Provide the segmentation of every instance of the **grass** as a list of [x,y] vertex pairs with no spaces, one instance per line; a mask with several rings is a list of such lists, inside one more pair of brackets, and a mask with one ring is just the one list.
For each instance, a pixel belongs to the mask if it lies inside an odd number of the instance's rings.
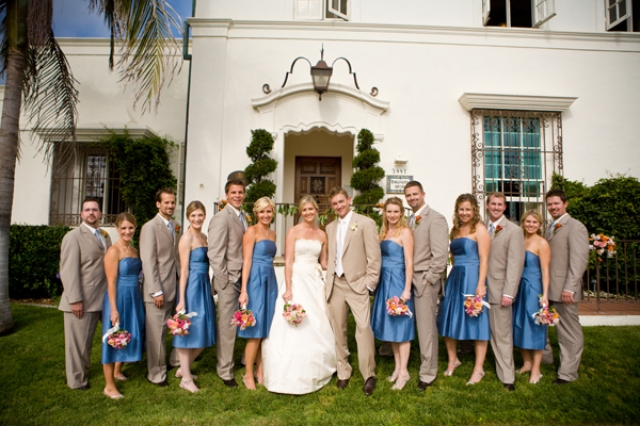
[[[64,371],[64,343],[62,314],[58,310],[13,304],[15,332],[0,338],[0,346],[5,362],[0,372],[0,424],[131,425],[278,425],[323,424],[350,425],[497,424],[637,424],[640,420],[640,327],[584,327],[585,343],[579,381],[563,386],[552,385],[557,366],[544,365],[540,385],[529,385],[527,376],[517,376],[516,392],[506,392],[496,377],[493,357],[489,353],[485,367],[486,375],[482,382],[472,387],[464,386],[472,371],[473,355],[461,355],[462,365],[451,378],[440,377],[425,393],[417,390],[419,356],[416,341],[412,348],[410,366],[411,380],[403,391],[395,392],[384,378],[393,371],[393,359],[378,357],[378,388],[371,397],[364,397],[362,391],[363,381],[357,372],[356,357],[351,355],[355,374],[347,390],[337,391],[334,378],[324,389],[310,395],[298,396],[272,394],[262,388],[252,393],[243,388],[226,389],[215,373],[215,351],[209,348],[194,365],[194,372],[199,375],[201,392],[192,395],[178,388],[178,379],[170,375],[170,387],[160,388],[151,385],[145,380],[146,362],[125,366],[129,381],[117,384],[126,398],[116,401],[108,400],[102,393],[104,382],[100,360],[99,337],[97,332],[92,357],[91,390],[84,392],[67,389]],[[440,345],[440,372],[446,368],[445,349]],[[236,348],[236,360],[242,355],[243,340]],[[351,352],[356,354],[351,323]],[[236,378],[239,382],[244,369],[237,369]],[[555,347],[555,330],[549,333]]]

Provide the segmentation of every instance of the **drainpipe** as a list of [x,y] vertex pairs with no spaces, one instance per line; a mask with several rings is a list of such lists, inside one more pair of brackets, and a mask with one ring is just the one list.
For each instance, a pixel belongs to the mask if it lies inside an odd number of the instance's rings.
[[[192,56],[189,52],[189,33],[190,25],[186,19],[183,24],[183,34],[182,53],[184,61],[189,61],[187,94],[186,105],[185,130],[183,155],[182,179],[182,192],[181,197],[183,217],[186,213],[185,208],[186,208],[185,201],[186,193],[185,195],[186,175],[186,162],[188,139],[189,116],[190,102],[190,93],[192,64]],[[192,0],[192,12],[191,17],[195,16],[196,0]]]

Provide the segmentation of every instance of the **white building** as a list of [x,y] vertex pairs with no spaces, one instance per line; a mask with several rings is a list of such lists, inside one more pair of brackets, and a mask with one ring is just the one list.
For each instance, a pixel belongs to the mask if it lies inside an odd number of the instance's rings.
[[[190,82],[186,67],[164,94],[158,115],[141,116],[131,109],[131,99],[106,68],[107,41],[67,40],[62,43],[77,79],[81,82],[80,129],[89,141],[103,126],[164,135],[184,144],[187,91],[190,87],[184,190],[186,203],[197,198],[209,206],[222,197],[227,174],[247,166],[246,150],[252,129],[263,128],[274,134],[275,146],[272,156],[280,163],[274,177],[277,202],[295,202],[302,193],[316,194],[320,200],[335,183],[349,187],[357,133],[364,127],[374,132],[387,176],[382,185],[397,183],[410,176],[424,184],[428,204],[450,218],[458,194],[473,191],[481,200],[484,192],[499,189],[508,193],[511,217],[518,218],[523,209],[540,204],[554,171],[589,184],[616,172],[640,177],[640,159],[636,126],[640,112],[640,0],[454,0],[407,0],[396,2],[380,0],[200,0],[192,20],[192,70]],[[26,142],[17,176],[13,222],[48,224],[52,201],[50,172]],[[324,60],[334,68],[328,91],[319,100],[311,80],[308,61],[315,66],[324,45]],[[285,75],[299,55],[308,59],[297,60],[283,87]]]

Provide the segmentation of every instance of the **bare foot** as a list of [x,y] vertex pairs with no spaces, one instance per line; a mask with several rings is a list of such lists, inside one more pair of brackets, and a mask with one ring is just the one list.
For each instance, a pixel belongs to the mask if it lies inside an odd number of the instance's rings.
[[407,375],[399,375],[397,379],[397,382],[393,385],[391,389],[394,390],[399,390],[403,389],[406,384],[410,379],[410,374],[405,374]]
[[398,378],[399,374],[399,370],[396,370],[392,373],[393,374],[386,379],[390,382],[395,382]]
[[532,367],[531,364],[529,364],[525,363],[517,372],[519,374],[523,374],[527,372],[530,372]]
[[245,386],[248,390],[256,390],[256,387],[254,379],[251,375],[243,375],[242,378],[242,380]]
[[192,380],[187,380],[183,378],[179,384],[180,388],[184,389],[192,393],[196,393],[200,390],[195,384]]
[[[471,377],[467,383],[465,384],[468,385],[473,385],[481,381],[485,374],[484,371],[479,372],[474,370],[474,371]],[[475,381],[474,379],[475,377]]]
[[108,390],[106,387],[103,391],[104,395],[112,399],[120,399],[124,397],[123,395],[119,393],[117,389]]
[[455,369],[459,367],[461,364],[461,363],[458,358],[454,361],[450,361],[448,364],[448,367],[446,371],[443,373],[445,377],[446,376],[452,376]]

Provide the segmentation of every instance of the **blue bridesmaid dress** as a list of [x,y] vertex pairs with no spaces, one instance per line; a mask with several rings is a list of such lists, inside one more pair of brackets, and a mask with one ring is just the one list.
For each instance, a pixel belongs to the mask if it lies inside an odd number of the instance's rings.
[[486,341],[490,340],[490,329],[488,308],[484,308],[482,313],[476,317],[471,317],[465,313],[464,307],[465,295],[475,295],[479,277],[479,259],[477,242],[469,238],[463,237],[454,239],[450,245],[450,250],[454,257],[454,265],[447,279],[445,290],[445,296],[441,299],[437,316],[437,325],[439,333],[443,336],[458,340],[477,340]]
[[[413,317],[405,316],[391,316],[386,313],[386,301],[394,296],[401,297],[405,287],[406,276],[404,254],[404,250],[402,246],[390,240],[381,241],[382,263],[379,283],[375,295],[371,320],[371,325],[375,338],[382,341],[395,342],[404,342],[413,340],[415,336],[415,323]],[[413,296],[406,304],[414,315],[415,313]]]
[[546,344],[547,326],[537,325],[532,315],[540,309],[539,296],[543,292],[542,287],[542,278],[539,257],[531,252],[526,251],[525,258],[525,264],[518,291],[513,306],[513,334],[514,346],[524,349],[533,350],[543,350]]
[[197,316],[191,317],[191,325],[189,329],[189,334],[184,336],[174,336],[173,341],[173,346],[179,348],[192,349],[210,347],[215,343],[216,325],[216,314],[215,307],[211,293],[211,285],[209,275],[209,263],[207,255],[208,248],[205,245],[191,250],[189,261],[189,275],[185,295],[185,307],[186,313],[196,312]]
[[245,328],[245,330],[238,329],[238,337],[245,338],[267,338],[275,312],[275,307],[278,289],[273,263],[273,259],[276,253],[276,243],[270,240],[265,239],[255,243],[253,253],[251,270],[247,285],[247,292],[249,300],[246,309],[251,310],[256,320],[255,326]]
[[[138,285],[138,276],[142,267],[140,259],[133,257],[125,257],[118,262],[118,275],[116,283],[116,301],[120,322],[120,328],[128,331],[131,335],[131,340],[124,349],[115,349],[105,342],[102,343],[102,364],[118,362],[136,362],[141,360],[145,339],[145,314],[141,291]],[[103,336],[112,327],[110,318],[111,312],[108,290],[103,297],[102,318],[102,332]]]

